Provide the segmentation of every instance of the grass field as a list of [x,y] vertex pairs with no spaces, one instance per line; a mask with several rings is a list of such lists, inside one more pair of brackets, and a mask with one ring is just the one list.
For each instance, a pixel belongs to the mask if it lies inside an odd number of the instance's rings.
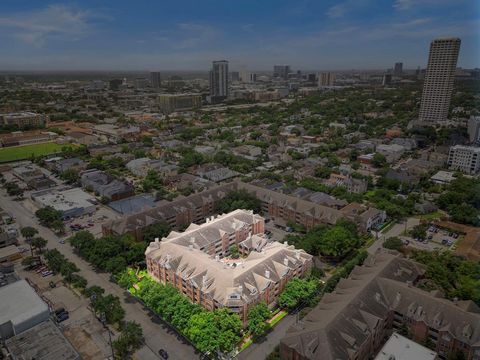
[[32,144],[28,145],[3,148],[0,148],[0,163],[1,163],[19,160],[28,159],[32,156],[32,154],[36,157],[55,153],[60,152],[65,145],[61,145],[54,143],[51,142],[47,143]]

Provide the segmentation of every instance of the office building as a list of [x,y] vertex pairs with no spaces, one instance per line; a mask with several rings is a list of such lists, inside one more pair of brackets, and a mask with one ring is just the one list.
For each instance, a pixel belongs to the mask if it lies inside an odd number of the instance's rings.
[[237,71],[232,71],[234,72],[230,72],[231,81],[234,82],[236,82],[240,81],[240,73]]
[[135,89],[138,90],[142,90],[148,87],[149,83],[147,79],[148,78],[136,78],[134,83],[135,85]]
[[[245,325],[247,318],[248,308],[263,300],[269,307],[275,306],[279,295],[290,279],[301,277],[312,267],[312,256],[285,243],[270,242],[264,233],[264,219],[250,210],[239,210],[230,213],[208,218],[206,223],[200,225],[192,224],[182,233],[173,231],[165,238],[151,242],[145,253],[148,273],[156,280],[162,283],[173,285],[193,302],[199,304],[208,310],[212,310],[225,307],[238,314]],[[242,257],[238,259],[230,258],[230,248],[233,244],[237,246]]]
[[160,72],[151,72],[150,75],[150,79],[151,87],[154,89],[160,89],[161,85],[161,76]]
[[31,196],[32,200],[41,208],[46,207],[51,207],[59,212],[63,219],[83,216],[89,214],[93,214],[96,210],[96,199],[91,195],[83,191],[79,188],[74,188],[70,189],[54,190],[55,191],[47,190],[32,193]]
[[447,164],[450,170],[455,170],[460,171],[467,174],[475,174],[479,172],[480,168],[480,147],[457,145],[450,148]]
[[213,61],[212,65],[212,69],[210,72],[210,98],[213,103],[224,100],[228,97],[229,91],[229,80],[228,61],[224,60],[218,61]]
[[[398,253],[379,252],[368,257],[362,266],[355,267],[348,278],[340,280],[333,292],[325,294],[317,306],[300,321],[289,328],[280,345],[280,359],[285,360],[325,360],[348,359],[365,360],[373,358],[381,348],[385,338],[390,336],[394,331],[407,331],[415,342],[421,343],[429,342],[442,360],[460,351],[466,360],[478,359],[480,352],[480,314],[478,306],[471,300],[459,300],[451,301],[444,298],[439,290],[428,291],[416,286],[426,273],[423,265],[401,257]],[[424,359],[415,357],[410,359]]]
[[403,63],[401,62],[396,62],[394,66],[393,74],[398,77],[402,75],[403,71]]
[[473,145],[480,145],[480,116],[471,116],[468,122],[467,131],[468,129],[469,142]]
[[185,111],[195,109],[201,107],[202,101],[201,95],[197,94],[163,94],[158,96],[157,101],[159,108],[163,113],[168,114],[177,111]]
[[324,87],[333,86],[335,83],[335,74],[330,72],[322,72],[324,73],[320,73],[318,79],[318,83],[319,87]]
[[43,127],[46,122],[46,116],[32,112],[26,112],[2,113],[0,113],[0,125],[7,126],[15,126],[21,129],[28,127]]
[[280,78],[284,80],[287,80],[288,78],[288,74],[289,74],[291,70],[289,65],[274,65],[273,72],[273,77],[276,78]]
[[110,80],[109,81],[109,89],[113,91],[118,91],[122,85],[122,79],[112,79]]
[[456,66],[459,53],[461,40],[457,38],[434,39],[430,46],[430,50],[427,68],[424,81],[419,117],[420,122],[426,124],[434,124],[443,122],[447,120],[451,97],[453,89]]
[[384,86],[389,85],[391,84],[392,76],[391,74],[384,74],[382,80],[382,85]]

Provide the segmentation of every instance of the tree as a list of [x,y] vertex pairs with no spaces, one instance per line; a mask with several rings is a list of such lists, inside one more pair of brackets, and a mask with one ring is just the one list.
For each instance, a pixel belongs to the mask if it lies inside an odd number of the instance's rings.
[[410,231],[412,237],[416,239],[425,240],[427,236],[427,225],[423,224],[421,224],[413,227]]
[[120,336],[112,342],[112,345],[115,350],[115,354],[116,358],[120,359],[124,359],[128,358],[138,349],[142,346],[143,340],[143,333],[142,329],[140,325],[134,321],[127,321],[122,327]]
[[166,191],[163,187],[163,181],[160,176],[158,172],[154,170],[149,170],[145,178],[142,182],[142,187],[144,191],[148,192],[152,190],[156,190],[159,191],[163,196],[166,192]]
[[261,201],[254,196],[250,194],[244,190],[240,190],[231,192],[221,200],[217,204],[216,208],[217,212],[222,213],[227,213],[233,211],[237,209],[247,209],[252,210],[256,213],[261,213]]
[[248,315],[248,329],[254,337],[258,337],[262,335],[266,332],[269,327],[267,321],[270,316],[270,311],[267,306],[265,302],[261,302],[249,308]]
[[161,239],[169,234],[172,228],[168,224],[166,221],[159,221],[155,223],[146,227],[143,231],[143,239],[147,244],[152,242],[153,241],[157,238]]
[[287,283],[283,291],[280,295],[278,301],[279,305],[289,311],[293,310],[299,306],[303,303],[307,303],[313,299],[318,289],[318,282],[313,279],[304,279],[294,278]]
[[379,168],[385,166],[386,162],[386,158],[383,154],[379,153],[375,153],[372,159],[372,163],[374,166]]
[[32,227],[22,227],[20,231],[22,235],[25,239],[28,244],[29,244],[31,252],[31,256],[33,256],[33,250],[31,242],[33,237],[37,234],[38,234],[38,230]]
[[383,244],[383,247],[389,249],[400,251],[403,247],[403,241],[397,237],[392,237],[387,239],[386,239]]
[[128,268],[125,269],[125,270],[120,273],[116,276],[116,280],[117,282],[122,288],[129,289],[137,282],[138,282],[138,279],[134,269]]
[[42,224],[43,225],[53,229],[55,225],[56,230],[57,229],[61,227],[60,226],[58,222],[62,222],[62,226],[63,228],[63,223],[61,220],[61,212],[57,210],[50,206],[46,206],[46,207],[40,209],[35,212],[35,214],[39,220]]
[[45,248],[48,243],[49,242],[45,239],[41,237],[36,237],[31,240],[30,245],[37,249],[38,251],[38,252],[42,253],[43,249]]
[[229,247],[229,250],[231,258],[236,259],[238,259],[240,256],[239,250],[237,245],[234,244]]
[[67,184],[74,184],[78,183],[79,179],[79,172],[76,170],[72,168],[68,169],[59,174],[60,179],[64,180]]
[[13,196],[19,197],[23,197],[23,190],[19,187],[17,183],[9,182],[8,182],[4,184],[4,186],[7,191],[8,195]]
[[194,342],[199,350],[203,352],[214,352],[216,351],[229,352],[234,349],[241,337],[242,324],[238,315],[232,313],[227,309],[219,309],[210,312],[204,311],[194,315],[190,319],[189,326],[186,331],[187,336]]

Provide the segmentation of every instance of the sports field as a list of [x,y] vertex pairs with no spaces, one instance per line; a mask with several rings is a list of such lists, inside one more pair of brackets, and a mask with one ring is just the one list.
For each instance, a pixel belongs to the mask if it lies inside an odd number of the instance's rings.
[[26,159],[29,159],[33,154],[35,157],[61,152],[62,147],[67,146],[73,146],[71,145],[61,145],[51,142],[43,143],[18,146],[4,148],[0,148],[0,163]]

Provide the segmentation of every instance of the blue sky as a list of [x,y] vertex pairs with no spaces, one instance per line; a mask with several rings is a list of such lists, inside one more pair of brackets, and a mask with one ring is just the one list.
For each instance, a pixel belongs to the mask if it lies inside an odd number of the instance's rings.
[[316,70],[381,69],[392,67],[394,62],[403,61],[406,68],[425,67],[427,59],[429,42],[436,37],[457,36],[462,39],[459,67],[480,67],[480,0],[345,0],[341,1],[321,0],[195,0],[159,1],[129,0],[78,1],[0,0],[0,40],[2,51],[0,58],[0,70],[207,70],[214,59],[228,59],[233,70],[243,66],[253,70],[270,70],[274,63],[288,63],[295,69]]

